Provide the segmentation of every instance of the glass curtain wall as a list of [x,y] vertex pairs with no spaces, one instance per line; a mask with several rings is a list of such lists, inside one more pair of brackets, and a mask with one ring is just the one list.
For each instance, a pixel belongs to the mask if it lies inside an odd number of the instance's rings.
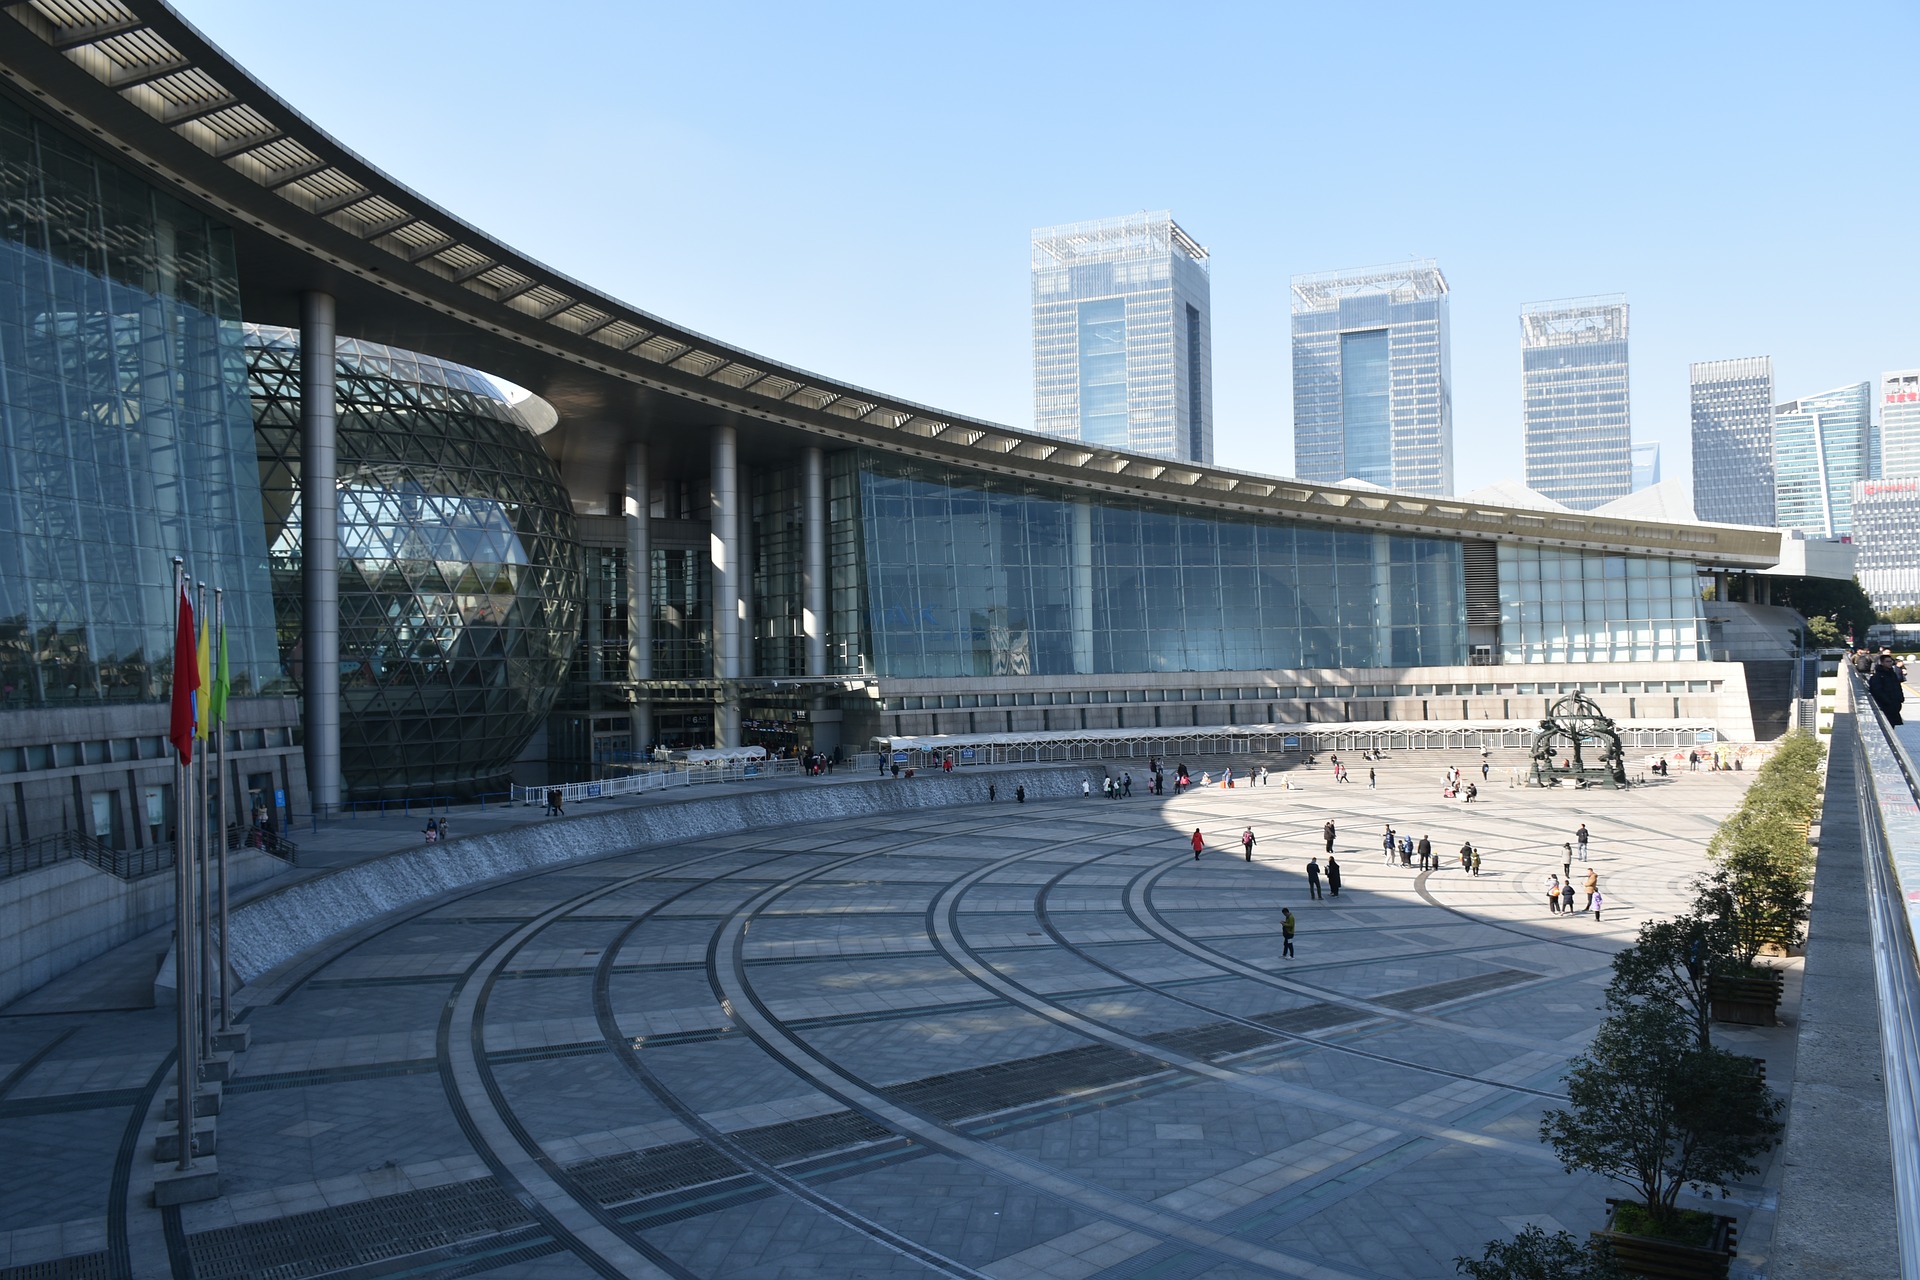
[[750,512],[752,555],[752,646],[749,670],[757,676],[774,678],[806,675],[806,651],[802,581],[804,570],[804,501],[802,471],[797,467],[755,468],[751,474]]
[[1573,663],[1623,661],[1704,661],[1706,629],[1694,562],[1687,560],[1611,555],[1500,543],[1498,549],[1503,663]]
[[865,601],[849,634],[845,598],[836,600],[836,634],[862,636],[864,672],[894,678],[1453,665],[1466,661],[1461,554],[1458,542],[1281,522],[1259,523],[1097,498],[862,454],[855,475],[836,478],[836,519],[855,519],[863,536]]
[[236,269],[229,232],[0,100],[0,490],[0,706],[160,700],[167,696],[175,619],[172,556],[184,556],[189,574],[225,589],[231,679],[235,693],[265,692],[278,680],[264,537],[245,390]]

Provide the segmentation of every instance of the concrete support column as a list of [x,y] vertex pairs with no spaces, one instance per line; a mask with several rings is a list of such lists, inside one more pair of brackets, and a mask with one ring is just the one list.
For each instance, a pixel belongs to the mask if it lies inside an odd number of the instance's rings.
[[339,569],[335,383],[336,357],[335,299],[327,293],[309,292],[301,295],[300,372],[302,448],[300,490],[303,594],[302,671],[305,762],[312,802],[319,813],[341,803],[338,573]]
[[[738,483],[737,438],[733,426],[712,427],[712,447],[709,486],[711,588],[714,675],[722,681],[736,681],[740,674],[739,643],[740,637]],[[740,712],[737,691],[729,685],[716,709],[716,747],[738,747]]]
[[739,603],[739,674],[745,678],[758,674],[754,629],[754,557],[756,553],[752,512],[751,467],[738,467],[736,475],[738,548],[736,585]]
[[1094,590],[1091,503],[1084,499],[1077,499],[1071,503],[1072,525],[1069,550],[1071,561],[1070,596],[1070,624],[1072,631],[1073,672],[1079,675],[1091,675],[1094,668],[1093,638],[1094,622]]
[[[628,624],[627,679],[637,685],[652,680],[651,549],[650,504],[651,480],[649,445],[636,441],[627,448],[624,505],[626,552],[626,597]],[[630,737],[633,751],[642,752],[654,739],[651,697],[637,689],[630,710]]]
[[803,626],[805,638],[806,676],[823,677],[828,674],[828,513],[825,451],[811,446],[803,451],[804,550],[803,573]]

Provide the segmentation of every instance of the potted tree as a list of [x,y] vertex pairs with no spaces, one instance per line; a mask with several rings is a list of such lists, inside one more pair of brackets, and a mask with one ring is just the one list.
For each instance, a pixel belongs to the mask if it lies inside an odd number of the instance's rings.
[[1774,812],[1746,821],[1723,844],[1718,865],[1698,885],[1695,913],[1715,920],[1725,949],[1713,971],[1709,995],[1713,1019],[1751,1025],[1775,1025],[1784,976],[1778,968],[1760,963],[1760,956],[1768,946],[1794,946],[1805,938],[1812,867],[1803,830],[1797,830],[1787,814]]
[[1782,1103],[1759,1079],[1748,1060],[1701,1043],[1697,1022],[1673,1003],[1620,999],[1585,1053],[1574,1059],[1567,1076],[1569,1107],[1546,1113],[1540,1131],[1569,1171],[1599,1172],[1635,1192],[1635,1199],[1614,1201],[1606,1228],[1599,1233],[1623,1269],[1674,1277],[1725,1277],[1735,1243],[1733,1218],[1677,1207],[1680,1189],[1725,1193],[1728,1182],[1758,1171],[1755,1161],[1778,1141]]
[[1627,1280],[1625,1275],[1614,1262],[1609,1248],[1601,1241],[1582,1242],[1564,1229],[1550,1236],[1538,1225],[1525,1228],[1511,1240],[1489,1241],[1479,1261],[1462,1256],[1455,1258],[1456,1272],[1475,1280]]
[[1711,975],[1730,964],[1733,950],[1730,928],[1717,916],[1692,913],[1669,920],[1644,922],[1635,945],[1616,953],[1612,963],[1614,976],[1607,993],[1608,1007],[1616,1010],[1635,1002],[1663,1003],[1681,1012],[1695,1029],[1701,1048],[1711,1046]]

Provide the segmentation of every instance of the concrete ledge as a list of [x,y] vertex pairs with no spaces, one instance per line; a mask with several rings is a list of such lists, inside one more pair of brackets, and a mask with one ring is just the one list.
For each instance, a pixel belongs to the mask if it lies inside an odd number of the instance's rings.
[[241,983],[250,982],[334,936],[394,911],[496,879],[651,845],[697,840],[724,833],[988,803],[987,786],[998,786],[1000,806],[1015,814],[1014,789],[1024,785],[1031,800],[1079,798],[1083,779],[1098,785],[1107,770],[1097,764],[978,774],[938,774],[850,783],[838,782],[621,807],[412,849],[363,862],[255,899],[230,913],[232,967]]
[[184,1171],[171,1167],[160,1170],[155,1174],[154,1202],[157,1207],[168,1207],[214,1199],[220,1195],[220,1187],[217,1157],[205,1156],[195,1159],[191,1168]]
[[1852,714],[1836,716],[1824,807],[1798,1035],[1797,1064],[1788,1113],[1779,1210],[1768,1274],[1776,1280],[1878,1280],[1900,1274],[1872,930],[1866,904],[1865,846],[1859,809],[1860,765]]

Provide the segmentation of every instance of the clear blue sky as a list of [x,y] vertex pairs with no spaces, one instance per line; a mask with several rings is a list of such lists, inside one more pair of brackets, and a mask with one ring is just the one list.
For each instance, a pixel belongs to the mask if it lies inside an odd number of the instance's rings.
[[1523,302],[1614,291],[1630,296],[1634,437],[1661,441],[1667,476],[1687,476],[1687,363],[1771,353],[1781,400],[1920,364],[1920,4],[1406,6],[1118,3],[655,4],[176,1],[188,19],[312,119],[390,174],[531,255],[672,321],[817,372],[1013,426],[1031,425],[1027,236],[1035,226],[1165,207],[1212,252],[1217,462],[1284,475],[1292,466],[1288,280],[1295,273],[1435,257],[1451,282],[1457,487],[1520,475],[1518,311]]

